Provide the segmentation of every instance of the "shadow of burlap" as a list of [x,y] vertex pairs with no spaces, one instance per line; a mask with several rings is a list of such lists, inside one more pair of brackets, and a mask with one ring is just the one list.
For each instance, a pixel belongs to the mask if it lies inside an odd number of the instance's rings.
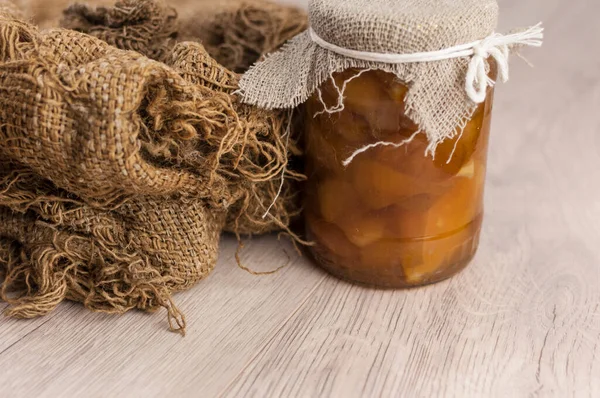
[[[1,298],[10,304],[7,315],[27,319],[49,313],[64,299],[79,301],[91,310],[118,314],[134,308],[149,310],[166,307],[172,329],[185,331],[185,319],[172,302],[171,293],[188,288],[209,274],[216,262],[220,232],[224,229],[243,235],[287,229],[292,219],[299,213],[296,182],[304,176],[286,168],[290,155],[299,153],[289,127],[291,122],[289,113],[258,110],[238,103],[235,94],[238,77],[211,58],[201,44],[192,42],[174,43],[176,33],[159,34],[174,27],[171,10],[152,1],[123,1],[115,7],[153,7],[152,26],[157,26],[157,14],[165,23],[159,31],[146,29],[152,40],[139,40],[139,31],[119,40],[113,40],[109,29],[97,34],[106,41],[73,30],[59,29],[41,31],[21,19],[15,9],[0,5],[0,240],[0,264]],[[108,8],[93,20],[101,25],[115,22]],[[141,19],[123,19],[118,30]],[[267,217],[262,217],[270,204],[275,204]],[[281,175],[287,176],[280,192]],[[117,49],[108,42],[132,51]]]

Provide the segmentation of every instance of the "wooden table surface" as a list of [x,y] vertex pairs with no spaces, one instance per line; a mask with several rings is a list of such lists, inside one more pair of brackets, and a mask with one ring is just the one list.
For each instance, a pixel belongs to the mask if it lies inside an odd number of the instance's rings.
[[535,69],[513,58],[510,83],[497,89],[486,200],[487,213],[480,251],[471,266],[459,276],[434,286],[408,291],[383,291],[350,285],[327,275],[271,236],[248,241],[242,255],[243,263],[255,270],[271,270],[293,259],[285,269],[271,276],[253,276],[237,267],[234,257],[237,242],[224,236],[219,264],[213,274],[191,291],[175,296],[179,306],[187,315],[189,326],[187,338],[166,331],[165,313],[146,314],[134,312],[118,317],[90,313],[75,303],[65,303],[49,316],[29,322],[0,318],[0,397],[319,397],[600,397],[600,23],[600,3],[592,0],[500,0],[502,29],[544,21],[547,31],[544,48],[525,52]]

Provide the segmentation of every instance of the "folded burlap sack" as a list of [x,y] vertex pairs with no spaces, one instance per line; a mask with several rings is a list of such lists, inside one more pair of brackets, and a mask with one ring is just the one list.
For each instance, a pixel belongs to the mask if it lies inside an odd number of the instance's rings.
[[290,39],[308,28],[308,19],[306,13],[300,9],[265,0],[234,0],[220,2],[220,7],[216,7],[204,17],[200,24],[194,16],[212,8],[201,5],[202,2],[195,4],[195,12],[182,14],[180,30],[180,40],[201,41],[216,60],[227,68],[239,73],[244,72],[264,55],[275,51]]
[[[49,28],[56,27],[64,9],[75,2],[73,0],[10,0],[23,14],[24,19],[42,28]],[[92,3],[97,6],[114,4],[114,0],[89,0],[89,3]],[[8,0],[3,0],[4,4],[8,2]],[[174,0],[177,1],[187,1],[185,0]]]
[[[177,26],[179,41],[192,41],[201,42],[218,62],[229,69],[239,73],[246,70],[263,55],[274,51],[289,39],[305,30],[308,26],[308,19],[306,13],[298,8],[282,5],[274,1],[262,0],[169,0],[168,5],[180,11]],[[112,29],[118,29],[120,15],[127,14],[127,7],[112,7],[116,0],[85,0],[86,6],[76,6],[67,13],[66,20],[78,14],[79,21],[73,21],[74,27],[80,26],[84,32],[86,24],[91,31],[94,25],[112,25]],[[36,25],[44,28],[57,26],[59,19],[64,18],[63,11],[77,0],[13,0]],[[163,23],[169,26],[169,21],[162,21],[154,19],[154,28],[160,28]],[[133,32],[126,31],[130,41]],[[100,7],[107,6],[105,11]],[[114,8],[122,9],[114,12]],[[144,18],[143,13],[137,15]],[[95,33],[101,34],[101,29]]]
[[174,18],[177,13],[172,2],[167,4],[154,0],[121,0],[111,7],[97,7],[81,4],[75,4],[65,10],[61,23],[63,27],[80,31],[97,37],[119,48],[136,50],[151,58],[162,60],[162,57],[172,45],[172,40],[201,42],[212,57],[225,67],[235,72],[244,72],[262,56],[277,49],[287,41],[307,28],[308,24],[306,13],[299,9],[264,0],[230,0],[216,3],[203,0],[182,5],[179,19]]
[[64,11],[61,26],[70,29],[76,30],[96,37],[118,48],[136,51],[150,58],[163,61],[169,55],[178,35],[179,23],[176,10],[162,2],[153,0],[125,0],[108,7],[92,7],[86,4],[78,3],[72,5]]
[[[119,313],[134,308],[146,310],[167,307],[172,328],[185,329],[185,321],[171,302],[171,293],[189,287],[207,275],[216,263],[219,233],[227,223],[227,229],[240,234],[286,229],[299,210],[292,181],[303,177],[287,169],[289,153],[297,152],[289,128],[291,119],[287,113],[262,111],[239,104],[235,95],[238,76],[215,62],[199,43],[179,43],[169,51],[165,45],[136,48],[165,61],[157,63],[138,52],[121,50],[91,36],[70,30],[56,29],[42,32],[17,17],[14,11],[0,6],[0,201],[0,278],[2,299],[10,303],[8,315],[27,318],[48,313],[64,298],[79,301],[92,310]],[[125,47],[134,42],[127,38],[112,43]]]
[[22,166],[4,163],[2,167],[0,205],[0,272],[4,279],[0,292],[1,298],[11,304],[5,314],[19,318],[30,318],[45,315],[66,299],[82,302],[90,310],[109,313],[121,313],[136,308],[149,311],[162,307],[167,308],[169,323],[173,330],[185,331],[185,318],[172,302],[171,293],[189,288],[209,274],[216,262],[220,234],[224,221],[224,213],[211,210],[202,201],[143,197],[132,198],[110,210],[90,206]]
[[[234,109],[240,118],[251,126],[255,132],[266,136],[252,141],[269,145],[268,135],[274,130],[281,131],[290,116],[285,112],[266,112],[241,104],[233,94],[238,87],[239,76],[207,56],[203,46],[195,42],[181,42],[169,53],[165,49],[172,48],[175,36],[205,40],[211,39],[211,34],[198,30],[199,38],[188,32],[182,35],[178,30],[178,20],[172,16],[177,14],[174,9],[157,0],[120,0],[112,7],[92,7],[80,4],[73,5],[65,10],[61,25],[99,38],[121,49],[137,51],[146,56],[160,60],[172,66],[188,81],[229,95]],[[280,160],[273,163],[269,158],[266,169],[263,164],[257,164],[239,191],[244,198],[233,206],[229,214],[225,230],[239,234],[259,234],[287,228],[294,217],[298,215],[299,190],[294,181],[304,179],[300,173],[286,170],[290,179],[286,179],[283,186],[273,178],[273,173],[283,174],[287,161]],[[300,10],[263,1],[230,2],[219,7],[212,18],[197,26],[234,32],[247,31],[246,44],[252,42],[251,48],[261,50],[257,52],[249,51],[236,65],[236,69],[244,69],[266,51],[277,48],[305,23],[306,17]],[[292,129],[290,140],[285,143],[293,155],[298,155],[297,136],[298,129]],[[198,11],[209,14],[207,4],[201,2],[196,7]],[[278,196],[275,209],[267,214],[268,206],[274,202]],[[254,32],[248,24],[261,27],[260,32]],[[232,41],[217,43],[224,46],[232,45]],[[248,173],[242,167],[235,172]],[[238,49],[245,48],[240,41]],[[216,55],[222,50],[214,50]]]

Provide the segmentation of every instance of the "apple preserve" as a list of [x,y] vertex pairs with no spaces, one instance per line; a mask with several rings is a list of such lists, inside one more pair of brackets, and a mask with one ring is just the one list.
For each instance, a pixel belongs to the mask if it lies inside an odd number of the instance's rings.
[[[405,114],[406,86],[393,75],[382,71],[367,71],[352,79],[359,71],[353,68],[333,75],[337,88],[347,82],[343,97],[343,107],[324,113],[324,105],[331,107],[338,102],[339,91],[329,79],[307,103],[307,123],[306,146],[308,183],[305,200],[305,218],[308,237],[316,244],[311,250],[319,264],[332,274],[351,281],[383,287],[410,287],[433,283],[450,277],[465,267],[473,257],[478,247],[483,211],[483,196],[493,96],[491,88],[484,103],[480,104],[462,131],[438,145],[434,154],[426,154],[429,142],[425,134],[418,133],[418,127]],[[358,149],[380,142],[403,144],[399,146],[379,145],[360,153],[345,167],[344,162]]]

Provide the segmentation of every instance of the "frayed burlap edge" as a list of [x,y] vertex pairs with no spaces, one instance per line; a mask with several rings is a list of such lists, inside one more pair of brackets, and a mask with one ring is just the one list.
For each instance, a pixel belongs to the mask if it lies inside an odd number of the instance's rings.
[[[459,134],[471,117],[477,106],[469,99],[464,88],[469,59],[460,58],[427,63],[389,64],[359,60],[338,55],[320,47],[312,41],[308,32],[304,32],[290,41],[278,52],[269,55],[243,75],[239,84],[240,88],[239,93],[243,102],[268,109],[293,108],[305,102],[326,80],[331,79],[333,74],[352,68],[361,69],[376,69],[391,73],[410,88],[405,99],[406,115],[419,126],[421,132],[426,134],[430,142],[429,153],[433,153],[438,144]],[[435,103],[422,99],[432,98]]]

